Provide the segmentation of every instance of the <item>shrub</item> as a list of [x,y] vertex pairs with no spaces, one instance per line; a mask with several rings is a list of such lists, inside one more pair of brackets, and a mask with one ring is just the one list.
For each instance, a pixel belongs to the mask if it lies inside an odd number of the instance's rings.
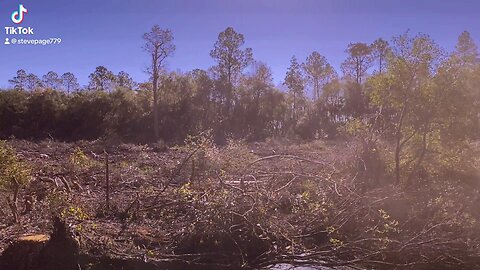
[[0,141],[0,192],[4,194],[5,197],[12,212],[13,217],[17,223],[18,221],[18,216],[17,203],[20,190],[28,184],[30,180],[30,169],[23,162],[19,160],[13,148],[7,145],[5,141]]

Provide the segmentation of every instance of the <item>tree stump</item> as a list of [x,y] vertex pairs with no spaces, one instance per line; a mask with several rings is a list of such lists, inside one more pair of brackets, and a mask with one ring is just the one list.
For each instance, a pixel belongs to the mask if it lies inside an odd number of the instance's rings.
[[44,248],[49,240],[49,236],[40,234],[38,235],[34,235],[22,237],[13,243],[5,250],[0,258],[0,269],[25,270],[35,269],[36,262],[39,257],[41,252]]
[[17,270],[78,270],[78,260],[79,248],[77,243],[70,233],[66,224],[58,218],[54,218],[53,230],[50,236],[40,234],[22,237],[9,246],[4,252],[0,258],[0,269]]

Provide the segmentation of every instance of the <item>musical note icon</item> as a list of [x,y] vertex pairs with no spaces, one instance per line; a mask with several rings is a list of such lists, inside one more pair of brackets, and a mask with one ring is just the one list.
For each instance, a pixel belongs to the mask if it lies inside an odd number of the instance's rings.
[[23,20],[24,18],[24,14],[29,12],[28,11],[22,4],[19,4],[19,9],[18,11],[14,11],[11,16],[12,21],[16,24],[20,24]]

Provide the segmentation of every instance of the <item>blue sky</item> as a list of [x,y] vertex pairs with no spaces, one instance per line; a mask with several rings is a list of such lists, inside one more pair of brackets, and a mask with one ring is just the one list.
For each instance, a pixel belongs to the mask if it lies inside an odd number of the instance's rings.
[[[325,56],[337,69],[346,56],[344,50],[349,42],[371,42],[379,37],[388,39],[409,29],[413,33],[421,32],[428,34],[446,50],[452,50],[460,33],[465,30],[469,30],[476,42],[480,43],[480,1],[472,0],[445,1],[439,0],[246,0],[65,0],[0,0],[0,25],[2,30],[0,48],[1,67],[0,72],[0,87],[8,87],[8,80],[21,68],[40,76],[52,69],[60,74],[69,71],[77,75],[81,84],[86,84],[90,73],[101,64],[115,72],[126,71],[137,81],[144,81],[148,78],[144,72],[149,59],[142,49],[142,34],[146,32],[155,24],[173,31],[177,50],[167,63],[167,69],[187,71],[197,68],[207,69],[214,64],[209,54],[219,33],[229,26],[245,35],[246,46],[253,48],[254,58],[267,63],[273,70],[275,84],[282,81],[292,55],[303,61],[309,53],[315,50]],[[2,44],[6,36],[3,27],[14,26],[9,17],[21,2],[29,11],[21,26],[34,28],[35,35],[27,38],[41,38],[62,37],[62,44],[55,46],[8,46]]]

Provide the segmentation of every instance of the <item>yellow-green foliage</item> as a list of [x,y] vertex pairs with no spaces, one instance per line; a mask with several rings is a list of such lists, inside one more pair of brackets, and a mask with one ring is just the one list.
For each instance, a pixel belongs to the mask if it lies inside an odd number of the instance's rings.
[[93,160],[84,153],[78,146],[70,156],[70,160],[71,164],[73,164],[75,168],[84,169],[88,169],[94,167],[97,163],[97,162]]
[[[473,229],[478,228],[478,222],[476,217],[468,210],[458,211],[460,206],[458,198],[448,196],[439,194],[436,198],[430,199],[427,205],[428,208],[435,210],[435,214],[434,218],[452,226],[456,226],[462,228]],[[453,188],[452,187],[446,189],[453,192]]]
[[0,141],[0,191],[5,191],[10,192],[18,189],[28,184],[30,180],[30,170],[26,164],[18,159],[17,155],[14,149],[8,145],[5,141]]
[[185,147],[190,150],[194,150],[198,148],[208,148],[213,146],[213,144],[211,130],[207,130],[197,135],[188,135],[186,139],[185,140]]
[[178,192],[180,196],[184,199],[188,199],[187,200],[191,199],[194,191],[192,189],[191,183],[189,182],[187,182],[178,189]]
[[196,136],[188,136],[185,142],[185,146],[183,148],[191,152],[197,150],[196,154],[193,157],[197,163],[201,168],[208,164],[213,166],[218,169],[229,172],[235,172],[241,170],[249,163],[253,161],[258,157],[251,152],[246,145],[246,144],[240,141],[229,140],[227,146],[219,149],[213,144],[211,131],[205,131]]
[[391,232],[399,232],[398,226],[399,224],[397,220],[392,219],[388,213],[384,210],[383,209],[379,209],[378,211],[380,216],[382,220],[381,224],[376,230],[377,233],[381,234],[385,234]]
[[61,217],[64,218],[72,218],[76,220],[81,221],[85,220],[89,218],[89,215],[80,207],[75,207],[71,206],[69,207],[64,209],[61,213]]
[[345,127],[345,131],[347,134],[356,136],[357,135],[362,135],[366,133],[370,127],[365,123],[358,119],[356,119],[354,118],[346,123]]
[[[190,158],[189,163],[192,161],[196,164],[194,165],[202,169],[206,169],[209,160],[211,156],[214,156],[217,150],[213,142],[212,135],[212,130],[207,130],[202,132],[197,135],[188,135],[184,142],[185,142],[184,146],[180,147],[175,147],[180,150],[185,150],[189,153],[194,153],[192,157]],[[186,171],[191,171],[190,169]]]
[[46,199],[49,207],[49,211],[53,213],[61,213],[65,207],[69,204],[69,200],[67,194],[63,192],[49,192]]

